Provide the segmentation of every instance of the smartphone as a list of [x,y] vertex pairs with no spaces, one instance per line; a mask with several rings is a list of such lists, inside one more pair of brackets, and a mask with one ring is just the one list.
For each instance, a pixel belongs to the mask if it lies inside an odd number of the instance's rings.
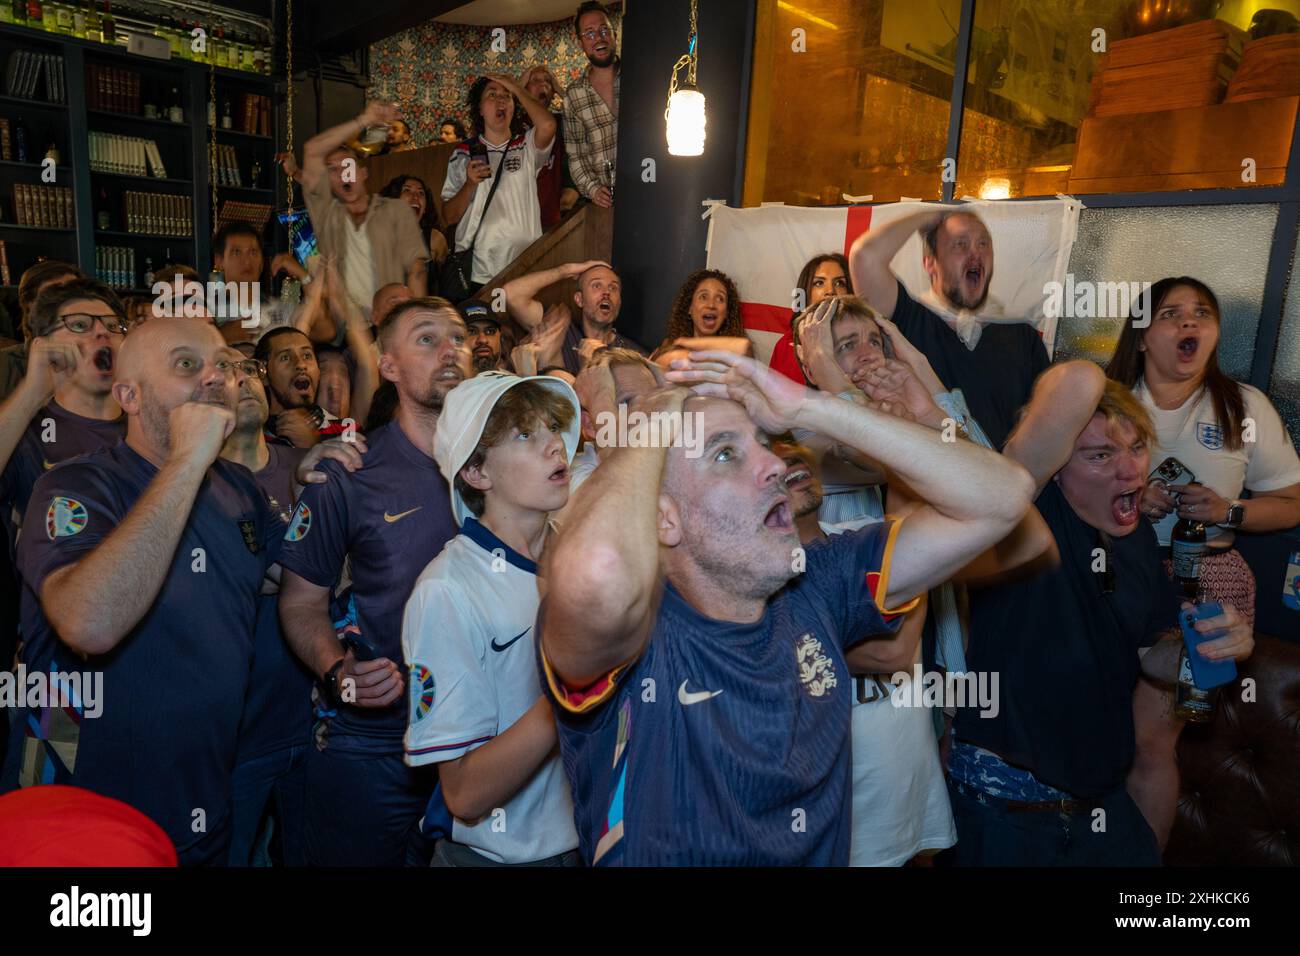
[[481,141],[476,141],[469,147],[469,158],[470,162],[480,162],[486,164],[489,170],[488,178],[491,178],[491,168],[486,147]]
[[1158,481],[1167,486],[1176,484],[1181,485],[1189,484],[1195,481],[1195,475],[1182,463],[1172,456],[1167,458],[1150,473],[1148,483]]
[[305,210],[295,210],[291,212],[279,214],[278,218],[288,231],[291,251],[299,263],[305,266],[310,257],[318,254],[317,242],[311,222]]
[[377,659],[381,656],[372,643],[363,635],[349,631],[342,636],[342,642],[345,648],[350,649],[353,653],[354,658],[358,661],[371,661]]
[[1222,605],[1215,601],[1180,610],[1180,623],[1194,682],[1198,688],[1206,690],[1223,685],[1235,679],[1237,672],[1234,660],[1212,661],[1204,658],[1196,649],[1199,644],[1216,639],[1216,636],[1203,634],[1195,629],[1194,625],[1198,621],[1218,616],[1223,613]]

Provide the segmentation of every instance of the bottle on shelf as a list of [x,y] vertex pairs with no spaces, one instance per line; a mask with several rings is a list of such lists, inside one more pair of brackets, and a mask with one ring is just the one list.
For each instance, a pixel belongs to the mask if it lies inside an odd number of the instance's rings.
[[103,42],[103,35],[100,16],[96,7],[94,0],[87,0],[86,28],[86,39],[92,41],[99,42]]
[[219,67],[228,67],[228,51],[224,35],[224,29],[218,26],[210,40],[213,51],[214,64]]
[[68,4],[62,3],[55,4],[56,31],[61,34],[66,35],[72,35],[73,24],[72,11]]
[[12,2],[7,4],[11,11],[11,22],[22,25],[27,25],[27,5],[26,0],[12,0]]
[[241,44],[240,69],[249,72],[254,72],[256,69],[256,58],[254,45],[250,37],[250,40]]
[[74,37],[81,39],[87,39],[86,31],[87,27],[86,0],[76,0],[76,4],[73,10],[72,21],[72,32]]
[[27,10],[26,15],[27,24],[31,27],[37,29],[43,29],[43,12],[40,0],[28,0],[26,6]]
[[101,26],[103,42],[112,45],[116,43],[116,28],[115,21],[112,16],[110,0],[104,0],[104,12],[101,21]]
[[56,143],[50,140],[43,159],[52,160],[56,167],[61,165],[61,155]]
[[45,2],[39,5],[42,9],[42,16],[41,20],[42,28],[47,32],[54,33],[58,31],[57,12],[54,4],[49,0],[45,0]]
[[253,71],[260,74],[267,72],[267,65],[266,48],[260,44],[256,44],[254,51],[254,62]]
[[221,122],[222,128],[228,130],[232,128],[233,122],[230,98],[227,96],[224,101]]
[[171,92],[170,103],[168,111],[168,119],[174,123],[184,123],[184,112],[178,87],[173,86]]

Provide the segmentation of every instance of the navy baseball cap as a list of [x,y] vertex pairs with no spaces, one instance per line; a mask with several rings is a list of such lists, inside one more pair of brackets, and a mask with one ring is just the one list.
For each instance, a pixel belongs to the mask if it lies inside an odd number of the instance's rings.
[[502,323],[500,317],[489,308],[486,303],[480,301],[468,300],[458,304],[456,308],[467,326],[473,322],[490,322],[500,327]]

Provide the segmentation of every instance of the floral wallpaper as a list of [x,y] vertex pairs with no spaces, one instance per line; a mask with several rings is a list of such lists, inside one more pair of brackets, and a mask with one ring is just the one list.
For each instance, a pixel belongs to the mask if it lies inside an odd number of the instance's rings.
[[[493,49],[493,28],[442,23],[433,20],[380,41],[370,47],[372,94],[397,101],[412,133],[415,146],[425,146],[435,141],[440,120],[445,116],[455,116],[468,125],[468,113],[463,99],[473,81],[485,72],[503,72],[517,78],[533,65],[544,64],[552,70],[562,88],[580,77],[588,63],[573,32],[571,19],[546,23],[505,26],[505,53]],[[621,38],[621,13],[611,16],[615,32]]]

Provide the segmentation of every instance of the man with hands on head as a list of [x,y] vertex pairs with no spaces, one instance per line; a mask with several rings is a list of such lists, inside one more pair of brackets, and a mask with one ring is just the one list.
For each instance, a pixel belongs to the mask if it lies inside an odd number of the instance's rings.
[[557,358],[571,374],[577,375],[584,364],[581,354],[585,343],[592,343],[589,347],[629,348],[642,354],[647,353],[639,344],[619,334],[614,327],[621,310],[621,279],[607,263],[600,260],[590,261],[571,263],[517,277],[504,285],[505,301],[510,314],[521,326],[537,334],[538,325],[547,325],[554,312],[545,308],[538,298],[542,291],[557,282],[573,278],[578,286],[572,300],[580,317],[578,323],[566,322],[563,344]]
[[218,458],[234,424],[241,355],[205,320],[171,319],[143,324],[126,339],[118,356],[113,395],[127,417],[125,442],[52,469],[35,485],[18,554],[23,577],[24,663],[31,669],[102,674],[102,695],[73,702],[85,719],[71,718],[67,708],[50,705],[19,720],[5,773],[8,787],[65,782],[123,800],[147,814],[167,831],[183,864],[224,863],[230,834],[231,777],[242,705],[247,693],[258,597],[267,569],[277,558],[283,528],[248,470]]
[[[573,513],[550,558],[555,568],[537,623],[543,684],[556,709],[584,858],[597,864],[846,864],[849,858],[849,667],[888,672],[911,658],[893,635],[912,602],[1011,531],[1029,506],[1031,479],[1017,464],[968,442],[946,443],[931,429],[809,389],[730,351],[703,351],[675,363],[667,378],[698,389],[662,388],[635,402],[645,412],[700,415],[701,455],[689,458],[682,447],[626,447],[615,450],[577,492]],[[881,461],[928,501],[902,522],[884,522],[801,548],[783,478],[788,468],[770,449],[768,435],[798,426],[819,432]],[[680,793],[692,794],[691,813],[682,814]]]
[[[1029,400],[1033,382],[1049,361],[1037,329],[1025,322],[988,321],[1000,317],[1000,307],[988,298],[994,263],[993,237],[976,214],[957,205],[922,210],[866,232],[853,243],[849,258],[853,289],[874,308],[894,322],[904,335],[929,360],[941,381],[964,394],[966,403],[996,448],[1000,448],[1015,424],[1017,411]],[[932,285],[919,300],[911,297],[890,266],[908,239],[919,230],[923,240],[922,262]]]
[[[444,299],[414,298],[395,307],[379,330],[379,373],[395,386],[399,401],[393,421],[368,433],[363,467],[351,473],[329,460],[320,466],[330,480],[305,488],[285,536],[279,616],[287,639],[322,686],[323,704],[306,767],[305,851],[309,865],[402,865],[410,832],[425,809],[433,789],[432,772],[405,767],[403,760],[405,665],[401,643],[402,612],[418,574],[456,533],[447,484],[431,455],[445,395],[471,374],[466,326],[454,307]],[[351,574],[351,602],[345,616],[355,622],[352,648],[342,649],[331,612],[331,593],[340,583],[346,564]]]

